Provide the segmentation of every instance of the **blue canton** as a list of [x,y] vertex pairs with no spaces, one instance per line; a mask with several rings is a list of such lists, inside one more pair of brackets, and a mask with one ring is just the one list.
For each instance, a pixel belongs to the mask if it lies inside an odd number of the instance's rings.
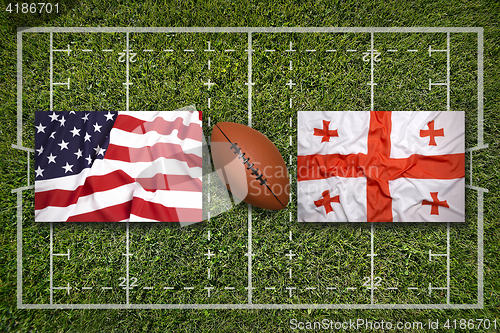
[[35,116],[35,180],[44,180],[78,174],[85,168],[90,168],[96,159],[103,159],[109,144],[109,134],[119,112],[112,112],[94,111],[90,112],[78,111],[36,111]]

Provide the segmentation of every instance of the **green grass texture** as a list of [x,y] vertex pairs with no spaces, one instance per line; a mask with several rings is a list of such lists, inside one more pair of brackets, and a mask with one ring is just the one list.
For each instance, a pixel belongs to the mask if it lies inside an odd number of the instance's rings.
[[[294,322],[350,321],[420,322],[439,321],[441,332],[473,331],[460,325],[473,319],[476,332],[490,332],[480,320],[496,321],[496,330],[500,330],[500,226],[499,196],[500,52],[500,4],[496,1],[264,1],[123,1],[71,0],[59,4],[59,13],[16,14],[5,11],[10,1],[3,1],[0,8],[0,65],[2,69],[0,84],[0,196],[0,332],[290,332]],[[34,156],[10,147],[17,142],[16,27],[55,27],[484,27],[484,141],[489,148],[472,152],[472,170],[466,153],[466,183],[489,189],[484,195],[484,307],[479,309],[313,309],[314,304],[371,304],[371,237],[374,245],[374,304],[447,304],[447,290],[428,288],[447,286],[447,257],[429,255],[447,252],[447,225],[440,223],[376,224],[372,234],[371,223],[296,223],[296,193],[292,186],[292,201],[286,209],[274,212],[252,207],[252,303],[257,304],[312,304],[310,309],[17,309],[17,198],[10,190],[34,183]],[[371,33],[256,33],[252,35],[252,127],[266,135],[279,149],[290,168],[292,184],[297,183],[293,169],[297,153],[297,112],[312,110],[371,110],[370,62],[363,61],[363,53],[371,48]],[[185,227],[159,223],[129,223],[129,274],[133,289],[129,290],[130,304],[246,304],[248,300],[248,206],[242,202],[230,210],[201,223]],[[129,33],[129,43],[136,56],[129,66],[129,110],[173,110],[192,105],[203,112],[204,135],[209,138],[213,124],[224,121],[248,124],[248,37],[246,33]],[[122,289],[126,268],[126,226],[119,223],[53,223],[53,254],[70,253],[70,261],[64,256],[53,257],[53,287],[71,286],[72,290],[53,289],[53,304],[126,304],[126,290]],[[53,49],[71,48],[72,53],[54,52],[53,82],[71,81],[71,85],[54,87],[52,109],[61,111],[126,110],[125,64],[119,60],[127,42],[125,33],[53,33]],[[374,110],[447,110],[446,88],[428,83],[446,81],[447,63],[446,52],[428,53],[428,49],[446,49],[446,33],[374,33],[374,48],[381,54],[374,66]],[[478,295],[477,192],[466,188],[466,222],[450,226],[450,304],[477,304]],[[49,304],[50,223],[34,223],[34,190],[23,191],[22,222],[23,304]],[[466,148],[477,144],[478,74],[477,33],[450,33],[450,109],[466,112]],[[49,33],[23,33],[23,115],[22,142],[25,147],[34,148],[34,111],[50,109]],[[352,331],[387,332],[392,330],[361,326]],[[408,332],[430,331],[416,326],[401,329]],[[214,52],[204,52],[209,42]],[[297,52],[285,52],[291,45]],[[208,79],[216,84],[208,89]],[[213,198],[213,205],[224,205]]]

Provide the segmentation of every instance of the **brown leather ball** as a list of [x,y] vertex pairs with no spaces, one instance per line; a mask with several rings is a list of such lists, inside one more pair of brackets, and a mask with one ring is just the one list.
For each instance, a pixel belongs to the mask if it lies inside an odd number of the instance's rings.
[[265,209],[276,210],[285,208],[289,202],[290,186],[287,168],[282,156],[274,144],[265,136],[256,130],[242,124],[227,122],[221,122],[214,126],[211,137],[211,149],[213,164],[219,176],[233,194],[238,198],[254,206]]

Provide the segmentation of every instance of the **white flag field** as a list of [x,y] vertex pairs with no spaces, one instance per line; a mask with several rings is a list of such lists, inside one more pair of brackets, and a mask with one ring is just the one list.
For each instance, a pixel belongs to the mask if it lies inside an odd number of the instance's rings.
[[465,222],[465,113],[460,111],[304,111],[298,113],[298,160],[297,164],[298,189],[298,221],[310,222]]

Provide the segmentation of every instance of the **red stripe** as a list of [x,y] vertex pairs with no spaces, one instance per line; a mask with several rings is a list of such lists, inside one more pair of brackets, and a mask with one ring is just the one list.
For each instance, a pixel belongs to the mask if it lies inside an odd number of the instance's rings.
[[364,167],[360,166],[360,154],[345,155],[335,154],[324,154],[326,155],[317,154],[315,155],[298,156],[297,167],[297,171],[298,181],[320,179],[324,179],[335,176],[340,177],[364,177]]
[[163,222],[198,222],[202,221],[202,209],[175,208],[171,207],[166,207],[162,205],[144,200],[140,198],[133,198],[133,200],[127,202],[91,212],[72,216],[68,218],[67,222],[116,222],[130,218],[131,214],[147,219],[151,219]]
[[132,200],[124,203],[112,206],[94,211],[77,215],[72,216],[68,218],[67,222],[116,222],[121,221],[130,217],[130,211],[132,204]]
[[379,166],[383,169],[380,175],[372,175],[367,178],[367,220],[371,222],[393,222],[392,209],[392,198],[390,194],[389,185],[388,181],[386,177],[385,168],[391,168],[392,166],[385,165],[390,159],[391,140],[390,137],[392,125],[391,118],[391,112],[387,111],[370,111],[370,125],[368,135],[368,153],[363,160],[362,165],[367,166]]
[[95,193],[109,190],[128,184],[133,183],[135,180],[121,170],[117,170],[108,174],[99,176],[91,176],[86,178],[84,184],[78,187],[74,190],[52,190],[35,193],[35,210],[43,209],[50,206],[57,207],[65,207],[77,203],[79,198]]
[[418,155],[412,155],[406,159],[392,159],[391,164],[398,171],[388,170],[388,178],[391,180],[402,177],[408,178],[429,179],[453,179],[465,177],[465,153],[458,153],[456,154],[449,154],[432,156]]
[[407,158],[397,159],[383,159],[381,165],[362,165],[367,159],[365,154],[342,155],[336,154],[314,155],[298,156],[297,163],[298,167],[297,171],[298,181],[325,179],[335,176],[340,177],[363,177],[365,176],[379,178],[383,177],[388,180],[392,180],[403,177],[407,178],[430,179],[453,179],[465,177],[465,153],[458,153],[456,154],[434,155],[422,155],[414,154]]
[[78,187],[74,190],[52,190],[35,193],[35,209],[38,210],[46,208],[50,206],[55,207],[66,207],[73,204],[76,204],[79,198],[99,192],[110,190],[118,187],[136,182],[146,190],[152,192],[158,190],[191,191],[198,192],[202,192],[202,183],[199,179],[184,175],[173,175],[157,174],[151,178],[140,178],[134,179],[120,169],[105,175],[87,177],[84,184]]
[[151,178],[137,178],[136,180],[144,189],[148,191],[164,190],[185,191],[202,192],[202,183],[200,179],[195,178],[185,175],[173,175],[157,174]]
[[133,148],[111,144],[108,145],[104,158],[110,160],[117,160],[127,162],[151,162],[162,157],[170,159],[174,159],[187,162],[189,167],[202,167],[202,158],[194,154],[186,154],[181,145],[169,143],[164,143],[160,142],[153,145],[140,148]]
[[114,128],[133,133],[142,134],[150,131],[154,131],[162,135],[170,135],[175,130],[177,130],[177,137],[182,140],[188,138],[202,142],[202,130],[200,125],[195,123],[190,123],[187,127],[183,122],[183,118],[179,117],[172,121],[168,121],[160,117],[156,117],[153,121],[147,121],[139,119],[129,115],[119,114],[112,128]]
[[147,201],[140,198],[134,198],[130,213],[147,219],[151,219],[163,222],[198,222],[202,221],[202,209],[184,208],[167,207],[160,204]]

